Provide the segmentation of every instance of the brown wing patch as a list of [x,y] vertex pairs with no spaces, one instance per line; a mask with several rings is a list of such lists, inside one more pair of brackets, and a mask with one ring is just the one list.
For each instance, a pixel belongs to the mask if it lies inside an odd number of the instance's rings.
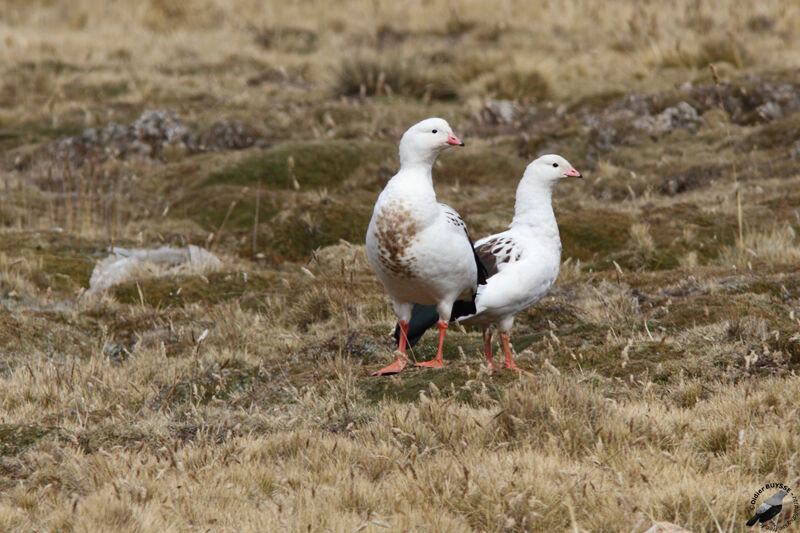
[[393,202],[386,205],[377,215],[375,224],[379,255],[379,261],[385,270],[401,278],[411,278],[415,276],[413,265],[416,258],[408,254],[408,250],[414,240],[419,230],[417,222],[412,218],[409,210],[397,202]]

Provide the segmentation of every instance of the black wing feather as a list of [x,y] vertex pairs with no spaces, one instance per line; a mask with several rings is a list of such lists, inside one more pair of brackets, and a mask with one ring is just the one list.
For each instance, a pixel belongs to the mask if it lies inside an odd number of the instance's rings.
[[512,262],[519,260],[520,256],[519,252],[515,249],[513,241],[508,237],[504,237],[502,234],[486,241],[474,248],[476,255],[487,271],[488,278],[498,273],[500,265],[505,263]]

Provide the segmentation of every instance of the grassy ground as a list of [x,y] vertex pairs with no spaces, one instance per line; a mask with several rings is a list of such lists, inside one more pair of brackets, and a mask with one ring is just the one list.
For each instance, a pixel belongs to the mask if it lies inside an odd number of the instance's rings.
[[[749,515],[751,494],[766,482],[783,482],[800,491],[800,316],[800,184],[799,7],[785,1],[543,2],[409,2],[273,3],[221,0],[117,2],[3,1],[0,19],[0,531],[644,531],[656,521],[670,521],[694,531],[740,531]],[[391,360],[391,306],[365,259],[363,237],[376,195],[396,167],[396,143],[407,125],[433,114],[447,118],[468,147],[443,155],[434,170],[438,197],[459,209],[476,237],[502,229],[511,217],[514,191],[524,165],[538,154],[555,151],[567,157],[587,179],[558,187],[555,201],[564,247],[562,274],[549,297],[518,318],[511,340],[527,375],[491,374],[481,364],[481,333],[454,329],[448,336],[446,369],[375,380],[367,374]],[[213,271],[161,275],[145,272],[101,295],[85,293],[92,270],[111,245],[151,247],[190,244],[208,247],[224,260]],[[433,355],[429,338],[414,353],[421,360]]]

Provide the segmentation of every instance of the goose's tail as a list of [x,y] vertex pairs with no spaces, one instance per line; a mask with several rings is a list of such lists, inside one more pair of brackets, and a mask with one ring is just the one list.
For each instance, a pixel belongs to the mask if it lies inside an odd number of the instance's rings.
[[[414,303],[411,318],[409,323],[408,340],[408,346],[413,347],[421,338],[426,331],[438,323],[439,319],[439,315],[435,305],[423,305]],[[476,313],[476,308],[474,300],[472,301],[456,301],[453,306],[451,313],[451,322],[462,316],[470,315]],[[400,335],[400,328],[398,323],[395,328],[394,337],[396,342],[399,343]]]

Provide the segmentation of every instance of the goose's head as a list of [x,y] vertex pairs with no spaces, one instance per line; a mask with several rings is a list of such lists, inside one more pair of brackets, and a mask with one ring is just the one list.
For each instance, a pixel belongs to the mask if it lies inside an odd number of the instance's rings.
[[532,181],[549,184],[553,186],[560,180],[564,178],[583,178],[582,174],[578,171],[564,158],[558,155],[552,154],[548,154],[540,157],[529,164],[525,172],[525,177]]
[[452,129],[445,119],[438,118],[428,118],[410,127],[404,134],[401,140],[399,149],[401,165],[423,163],[432,165],[441,151],[452,146],[464,146],[463,142],[454,134]]

